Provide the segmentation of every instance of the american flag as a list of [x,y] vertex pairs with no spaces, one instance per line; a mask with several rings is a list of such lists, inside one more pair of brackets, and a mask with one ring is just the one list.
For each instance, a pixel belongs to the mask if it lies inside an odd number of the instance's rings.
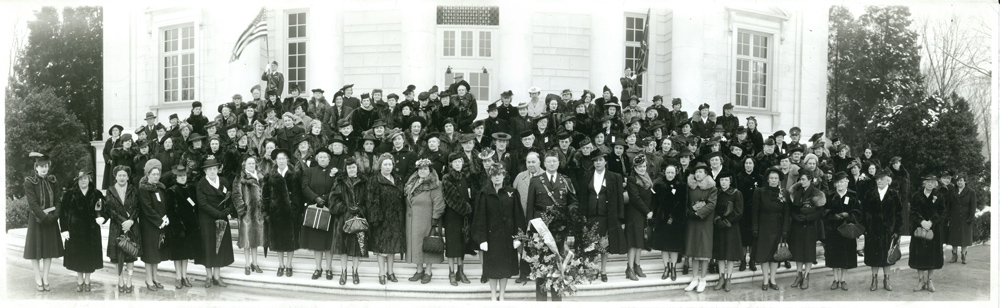
[[260,12],[247,28],[240,36],[233,49],[230,63],[238,59],[248,44],[257,39],[262,37],[266,39],[268,27],[267,28],[266,13],[265,8],[261,8]]
[[639,59],[638,60],[639,62],[635,70],[635,74],[639,75],[643,73],[647,68],[648,64],[649,42],[649,21],[650,11],[648,8],[643,29],[643,38],[641,42]]

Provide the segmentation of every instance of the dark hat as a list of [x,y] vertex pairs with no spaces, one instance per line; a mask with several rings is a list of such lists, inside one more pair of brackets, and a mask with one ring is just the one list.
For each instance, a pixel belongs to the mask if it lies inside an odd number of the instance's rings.
[[454,126],[455,126],[455,120],[450,117],[449,117],[445,119],[441,125],[443,129],[444,125],[451,124]]
[[629,99],[630,103],[632,101],[637,101],[637,103],[640,99],[635,95],[631,95]]
[[294,92],[299,92],[300,90],[298,85],[296,84],[291,84],[289,88],[289,93]]
[[350,126],[352,122],[348,121],[348,118],[342,118],[338,120],[338,128],[343,127]]
[[418,100],[425,100],[429,99],[429,93],[427,92],[420,92],[418,96]]
[[814,134],[810,137],[809,142],[815,142],[821,140],[824,134],[824,132],[820,132]]
[[388,99],[394,99],[398,100],[399,98],[399,96],[398,95],[394,93],[391,93],[385,97]]
[[662,95],[656,95],[653,97],[653,101],[655,102],[658,101],[662,101],[663,97]]
[[456,160],[463,159],[464,159],[464,155],[460,152],[462,151],[454,151],[448,155],[448,162],[450,163]]
[[380,126],[386,126],[386,124],[385,120],[381,119],[376,119],[373,123],[372,128]]
[[627,148],[627,145],[624,139],[626,138],[617,138],[617,140],[611,145],[616,146],[620,145]]
[[801,130],[800,128],[796,126],[797,127],[792,127],[789,131],[789,133],[794,135],[795,134],[801,134]]
[[316,150],[317,151],[313,154],[313,158],[314,158],[319,155],[318,154],[322,153],[326,153],[330,158],[333,158],[333,154],[328,148],[324,147],[320,147],[320,148]]
[[484,120],[480,119],[481,120],[476,120],[471,123],[470,129],[474,129],[477,127],[484,126],[485,123]]
[[928,180],[937,181],[938,179],[939,178],[932,173],[929,173],[921,177],[922,180]]
[[632,125],[636,123],[640,123],[641,125],[641,119],[638,118],[640,117],[632,117],[628,123],[627,125],[631,126]]
[[416,88],[415,86],[411,84],[412,85],[408,85],[406,89],[402,92],[404,95],[408,95],[413,92]]
[[654,139],[648,138],[644,138],[636,141],[636,145],[639,147],[646,147],[649,143],[649,142],[653,140]]
[[568,122],[574,122],[574,125],[576,121],[575,116],[569,116],[563,119],[562,120],[562,124],[564,124]]
[[720,160],[724,161],[722,152],[712,152],[705,155],[705,162],[709,162],[711,159],[712,158],[719,157],[720,159]]
[[721,125],[716,125],[714,129],[714,132],[725,132],[725,128],[720,124]]
[[213,158],[210,158],[205,160],[201,167],[202,169],[206,169],[210,167],[217,167],[221,165],[217,160]]
[[875,180],[885,177],[891,177],[891,174],[885,169],[881,169],[875,174],[874,179],[877,179]]
[[440,134],[435,132],[436,133],[431,133],[427,134],[422,138],[425,140],[429,140],[433,138],[440,140]]
[[831,140],[831,142],[835,143],[840,141],[840,138],[838,137],[833,137],[829,139]]
[[711,174],[711,168],[704,163],[700,162],[698,162],[695,166],[694,171],[700,170],[704,170],[705,173],[709,175]]
[[718,144],[721,144],[722,139],[720,138],[722,137],[714,137],[710,139],[709,140],[705,145],[708,146],[710,146]]
[[426,92],[430,93],[434,93],[438,92],[439,89],[437,85],[434,85]]
[[605,159],[608,154],[604,152],[600,149],[594,149],[588,157],[589,159],[594,160],[601,159]]
[[727,103],[723,106],[723,110],[730,110],[734,108],[734,105],[731,103]]
[[730,144],[730,148],[738,148],[741,150],[745,152],[746,150],[746,149],[741,143],[737,142],[731,142]]
[[780,161],[786,159],[790,159],[790,155],[789,155],[785,153],[778,153],[777,156],[777,160],[780,164]]
[[832,182],[836,182],[842,180],[842,179],[846,179],[848,178],[848,174],[846,172],[842,171],[835,173],[833,176]]
[[188,141],[188,142],[192,142],[201,140],[205,139],[205,136],[203,136],[197,133],[192,133],[189,138]]
[[775,141],[774,139],[769,137],[769,138],[766,139],[764,143],[765,146],[768,145],[774,146],[775,145]]
[[735,129],[735,133],[738,134],[746,133],[747,132],[747,128],[744,126],[739,126]]
[[366,99],[370,99],[371,97],[369,93],[362,93],[360,97],[362,101],[363,100]]
[[508,98],[513,96],[513,92],[510,90],[508,90],[501,93],[501,97],[506,97]]
[[604,85],[603,90],[603,92],[611,92],[613,93],[611,89],[606,85]]
[[517,106],[518,109],[526,109],[528,106],[527,102],[520,102]]
[[325,92],[324,90],[320,88],[315,88],[317,89],[312,89],[311,93],[312,92],[326,93]]
[[353,88],[354,84],[349,84],[345,85],[339,90],[344,91],[346,92],[346,88],[347,89]]
[[147,139],[138,139],[137,141],[136,139],[134,146],[137,148],[148,147],[149,145],[149,143]]
[[510,140],[512,136],[506,133],[502,132],[496,132],[498,133],[494,133],[491,135],[492,139],[497,140]]
[[172,113],[174,114],[169,115],[168,119],[179,119],[178,115],[176,113]]
[[891,158],[890,161],[889,165],[891,165],[897,162],[901,162],[901,157],[899,156],[895,156]]
[[153,112],[147,112],[144,119],[156,118],[156,117]]
[[700,105],[699,105],[698,109],[699,111],[705,109],[710,109],[710,105],[708,103],[704,103]]
[[273,96],[278,96],[277,92],[274,90],[267,90],[265,94],[265,97],[275,95]]
[[339,135],[335,135],[330,141],[330,144],[337,143],[341,143],[339,144],[345,145],[345,141],[342,136],[338,134]]
[[373,131],[369,130],[364,133],[362,137],[362,141],[365,140],[371,140],[376,142],[377,144],[379,140],[380,142],[379,138],[374,135]]
[[611,106],[621,109],[621,105],[614,101],[610,101],[612,102],[607,102],[604,104],[604,108],[613,107]]
[[688,157],[693,158],[694,154],[693,153],[690,149],[686,147],[682,147],[679,151],[678,155],[677,156],[678,158],[683,157]]
[[724,178],[730,178],[733,176],[732,173],[731,173],[725,169],[721,169],[723,170],[714,178],[717,180]]
[[463,134],[458,137],[459,144],[460,143],[464,143],[472,141],[476,140],[475,139],[475,135],[470,133],[471,134]]
[[564,130],[560,130],[556,135],[557,140],[570,139],[572,136],[568,131]]
[[209,121],[204,127],[206,130],[211,127],[216,127],[218,126],[218,122],[214,121]]
[[28,155],[29,158],[33,158],[34,159],[36,164],[45,163],[50,161],[50,157],[46,154],[39,152],[30,152]]
[[444,90],[439,93],[439,98],[443,99],[447,98],[450,99],[451,97],[452,96],[456,94],[457,93],[454,93],[449,90]]
[[199,101],[196,101],[192,102],[192,110],[193,108],[202,107],[202,103]]
[[113,125],[112,125],[108,132],[109,134],[110,136],[115,128],[118,128],[119,132],[122,133],[124,129],[121,125],[115,124]]
[[565,89],[560,93],[563,94],[572,94],[572,90],[570,89]]
[[178,176],[187,175],[188,171],[187,167],[185,164],[181,163],[176,165],[171,169],[171,170],[174,175],[174,176]]
[[459,86],[463,86],[467,89],[465,90],[469,90],[472,88],[466,80],[459,80],[455,85],[456,94]]
[[675,105],[682,104],[682,99],[680,98],[673,98],[672,101],[671,105]]
[[372,95],[375,93],[383,93],[383,90],[381,89],[374,89],[371,91]]
[[836,147],[836,151],[839,152],[848,147],[847,146],[846,144],[840,144]]
[[803,146],[799,145],[797,146],[793,146],[789,147],[788,151],[788,154],[793,154],[791,153],[799,152],[803,153],[805,152],[805,148]]
[[787,136],[786,132],[782,130],[779,130],[772,135],[773,136],[775,137],[780,136]]
[[592,139],[589,138],[591,137],[583,137],[578,143],[578,147],[581,148],[586,145],[592,143]]
[[523,139],[524,138],[526,138],[530,136],[533,136],[533,132],[530,130],[525,130],[521,132],[519,136]]
[[490,104],[489,106],[488,104],[487,111],[490,112],[497,111],[498,109],[496,105],[494,104]]
[[642,154],[638,154],[640,155],[635,156],[632,161],[634,166],[644,165],[646,163],[647,159],[646,155]]
[[941,179],[948,178],[952,178],[952,173],[947,170],[945,170],[941,172],[940,177]]

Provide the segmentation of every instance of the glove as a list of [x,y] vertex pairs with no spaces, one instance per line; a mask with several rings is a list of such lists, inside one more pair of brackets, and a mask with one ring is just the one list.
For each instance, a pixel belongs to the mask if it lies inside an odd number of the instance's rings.
[[127,220],[122,223],[122,228],[127,232],[133,224],[135,222],[132,220]]
[[440,219],[433,219],[432,224],[433,227],[440,227]]
[[68,231],[64,231],[60,233],[64,241],[68,241],[70,237],[70,236]]
[[654,213],[651,212],[647,213],[646,218],[647,219],[651,219],[653,218],[653,214]]
[[321,207],[325,206],[325,200],[324,200],[320,197],[316,197],[315,202],[316,200],[317,207]]
[[722,220],[722,223],[725,228],[730,228],[732,226],[730,222],[727,220]]
[[930,221],[926,220],[925,220],[921,222],[921,227],[922,227],[926,229],[930,229],[932,227],[932,223]]
[[514,249],[516,249],[520,248],[522,244],[521,243],[521,242],[517,240],[513,240],[513,245]]
[[482,242],[479,246],[481,251],[488,251],[488,243],[486,242]]

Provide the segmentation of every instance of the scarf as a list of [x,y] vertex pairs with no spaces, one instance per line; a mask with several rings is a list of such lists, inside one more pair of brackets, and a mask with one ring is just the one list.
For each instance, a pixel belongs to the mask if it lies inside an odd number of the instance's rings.
[[637,184],[644,189],[649,189],[652,187],[653,183],[650,177],[648,172],[641,174],[637,172],[633,172],[633,173],[637,179],[638,179]]

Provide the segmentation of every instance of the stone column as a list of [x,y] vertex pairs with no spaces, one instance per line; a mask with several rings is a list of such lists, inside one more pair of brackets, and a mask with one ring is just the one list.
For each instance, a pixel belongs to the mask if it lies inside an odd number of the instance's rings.
[[532,12],[524,12],[521,6],[507,2],[501,5],[499,43],[495,46],[499,48],[497,76],[498,76],[497,91],[490,91],[498,94],[493,99],[498,98],[503,91],[510,90],[514,93],[514,103],[528,98],[527,89],[533,85],[532,71],[533,67],[533,57]]
[[[328,92],[325,97],[332,98],[334,92],[344,84],[343,79],[343,11],[344,7],[338,2],[323,2],[317,4],[310,9],[310,36],[309,45],[310,43],[308,60],[310,84],[309,88],[302,91],[310,91],[315,88],[323,88]],[[355,96],[361,95],[356,91]]]
[[615,96],[619,96],[622,89],[618,79],[623,76],[624,64],[624,12],[620,2],[618,5],[610,4],[594,4],[591,13],[591,49],[590,53],[591,61],[590,89],[595,92],[595,98],[601,97],[603,88],[606,84]]
[[[704,44],[702,40],[704,31],[704,13],[698,7],[689,7],[679,6],[673,9],[673,22],[672,41],[673,47],[671,63],[672,76],[671,95],[676,98],[681,98],[684,102],[683,109],[690,112],[697,110],[697,105],[702,103],[702,63],[704,55]],[[671,103],[665,99],[665,104],[669,105]]]
[[[412,84],[416,86],[419,92],[430,88],[436,81],[435,77],[438,72],[434,69],[436,37],[435,33],[436,21],[436,5],[420,2],[416,2],[401,7],[402,13],[402,65],[401,80],[406,84]],[[440,89],[448,85],[439,85]]]

